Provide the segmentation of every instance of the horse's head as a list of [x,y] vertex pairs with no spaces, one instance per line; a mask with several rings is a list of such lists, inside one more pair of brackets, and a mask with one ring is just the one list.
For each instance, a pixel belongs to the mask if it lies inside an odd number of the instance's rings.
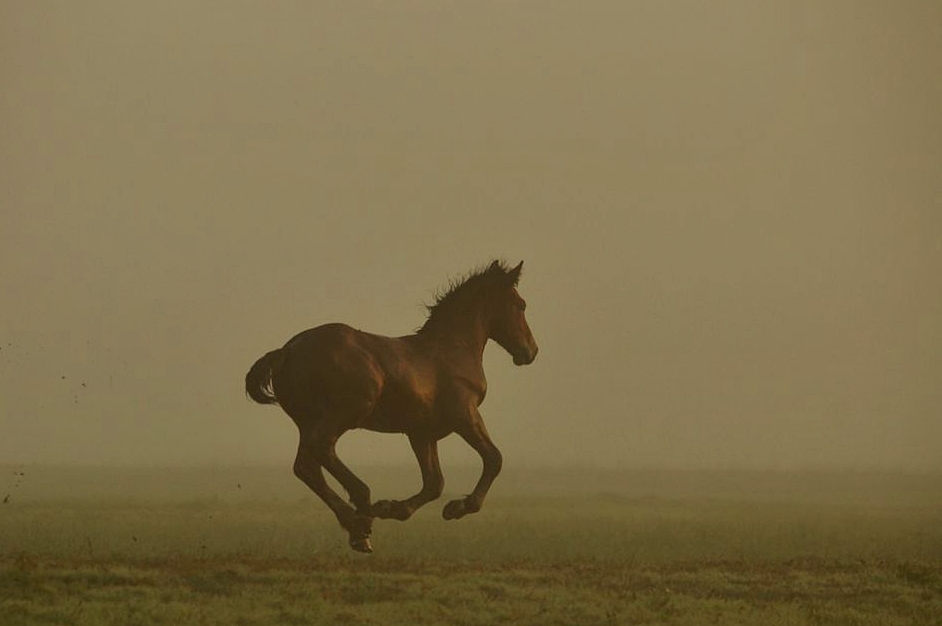
[[526,320],[525,313],[526,303],[516,289],[522,269],[523,261],[510,270],[505,270],[496,260],[488,270],[503,273],[503,284],[498,287],[493,299],[490,336],[513,357],[514,365],[524,365],[532,363],[538,353],[538,347]]

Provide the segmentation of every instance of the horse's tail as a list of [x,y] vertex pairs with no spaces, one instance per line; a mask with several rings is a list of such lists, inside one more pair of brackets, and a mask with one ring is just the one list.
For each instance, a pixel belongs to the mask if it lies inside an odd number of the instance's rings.
[[254,363],[246,375],[245,381],[247,395],[256,402],[262,404],[274,404],[278,402],[272,387],[271,379],[276,369],[280,367],[283,361],[282,349],[276,349],[265,354]]

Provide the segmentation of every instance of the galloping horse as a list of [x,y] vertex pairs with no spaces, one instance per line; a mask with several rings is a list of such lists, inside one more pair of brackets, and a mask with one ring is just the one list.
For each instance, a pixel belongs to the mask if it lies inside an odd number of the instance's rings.
[[[482,457],[483,471],[472,493],[449,503],[442,510],[446,521],[479,511],[486,494],[501,468],[502,456],[490,438],[478,409],[486,394],[486,382],[482,362],[485,345],[492,338],[511,355],[516,365],[530,364],[539,350],[524,316],[525,303],[516,290],[523,262],[510,269],[497,260],[485,269],[473,273],[439,297],[429,308],[429,318],[415,334],[393,338],[363,332],[337,322],[302,331],[283,346],[259,358],[246,375],[246,392],[251,399],[262,404],[279,404],[299,428],[300,440],[293,472],[328,505],[349,535],[349,544],[356,551],[373,552],[370,540],[373,518],[407,520],[416,509],[442,495],[443,480],[436,442],[455,431]],[[408,499],[371,501],[370,489],[336,456],[335,443],[344,432],[357,428],[407,435],[421,469],[422,489]],[[348,491],[351,507],[327,483],[321,469],[325,469]]]

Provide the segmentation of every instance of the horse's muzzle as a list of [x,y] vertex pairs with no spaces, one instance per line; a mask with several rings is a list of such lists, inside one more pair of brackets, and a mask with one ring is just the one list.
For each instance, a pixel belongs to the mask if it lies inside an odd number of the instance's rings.
[[514,364],[518,366],[531,364],[535,359],[538,352],[538,347],[534,346],[531,350],[527,350],[524,354],[523,352],[512,355]]

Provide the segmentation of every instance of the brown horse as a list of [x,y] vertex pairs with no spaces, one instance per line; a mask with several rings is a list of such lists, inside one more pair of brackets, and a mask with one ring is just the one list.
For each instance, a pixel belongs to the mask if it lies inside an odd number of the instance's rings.
[[[539,350],[524,316],[525,303],[516,290],[523,262],[511,269],[496,261],[455,284],[430,307],[428,319],[415,334],[393,338],[367,333],[336,322],[300,332],[281,348],[264,354],[246,374],[246,392],[252,400],[264,404],[278,403],[297,425],[301,437],[293,472],[328,505],[348,534],[351,548],[371,553],[370,536],[373,518],[408,519],[416,509],[440,496],[444,487],[436,442],[455,431],[482,457],[483,471],[472,493],[463,498],[449,502],[442,511],[446,521],[479,511],[488,490],[501,469],[502,455],[489,437],[478,408],[486,394],[486,382],[482,362],[485,345],[492,338],[512,356],[515,365],[531,364]],[[421,469],[422,489],[408,499],[371,501],[370,489],[336,456],[335,443],[344,432],[357,428],[407,435]],[[352,508],[327,484],[321,468],[325,469],[347,490]]]

